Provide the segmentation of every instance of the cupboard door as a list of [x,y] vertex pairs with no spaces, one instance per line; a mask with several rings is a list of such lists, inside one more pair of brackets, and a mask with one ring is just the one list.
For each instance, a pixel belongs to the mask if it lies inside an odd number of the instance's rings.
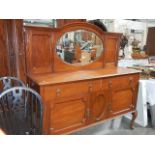
[[112,94],[112,100],[111,111],[114,115],[115,114],[123,112],[130,110],[131,110],[131,109],[133,105],[134,95],[131,89],[129,87],[129,89],[114,91]]
[[135,77],[119,77],[118,79],[112,80],[109,82],[110,94],[110,113],[114,115],[128,111],[134,110],[136,107],[136,98],[137,94],[138,82],[136,79],[136,75]]
[[108,105],[108,92],[106,91],[102,91],[98,92],[94,92],[92,95],[90,102],[91,103],[90,106],[91,117],[91,121],[98,121],[102,120],[107,117],[108,107],[109,103]]
[[88,98],[83,96],[83,97],[76,98],[67,100],[67,99],[63,101],[58,101],[51,106],[50,113],[50,125],[49,129],[50,134],[59,134],[66,133],[77,128],[83,127],[86,123],[87,117],[87,110]]

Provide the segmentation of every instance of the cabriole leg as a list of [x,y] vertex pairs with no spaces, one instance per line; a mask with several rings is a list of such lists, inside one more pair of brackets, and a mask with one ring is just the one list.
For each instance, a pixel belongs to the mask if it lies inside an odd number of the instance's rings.
[[133,111],[135,112],[132,112],[132,119],[130,124],[130,128],[133,129],[134,129],[134,124],[136,117],[137,119],[137,113],[138,115],[137,111]]

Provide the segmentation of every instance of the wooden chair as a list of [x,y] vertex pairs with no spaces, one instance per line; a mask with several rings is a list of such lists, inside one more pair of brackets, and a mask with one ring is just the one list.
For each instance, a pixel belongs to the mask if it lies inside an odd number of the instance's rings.
[[22,81],[15,77],[1,77],[0,80],[0,93],[1,93],[6,90],[16,86],[21,86],[25,87],[25,85]]
[[40,95],[32,89],[24,87],[16,87],[8,89],[0,94],[0,127],[6,134],[17,135],[41,134],[42,132],[42,103]]

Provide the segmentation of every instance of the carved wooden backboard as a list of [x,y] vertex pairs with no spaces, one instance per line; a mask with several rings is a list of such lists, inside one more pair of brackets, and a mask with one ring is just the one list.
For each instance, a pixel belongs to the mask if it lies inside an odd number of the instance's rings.
[[[104,68],[107,64],[111,64],[116,67],[118,59],[119,42],[121,34],[104,32],[96,26],[92,24],[84,22],[77,22],[79,23],[68,24],[61,28],[56,28],[38,27],[26,26],[24,27],[25,33],[26,61],[27,69],[27,73],[29,74],[52,73],[68,71],[73,71],[84,70],[97,69]],[[85,65],[81,65],[79,62],[84,62],[82,58],[79,59],[77,65],[73,65],[62,60],[58,54],[58,46],[62,46],[60,48],[65,54],[66,47],[65,49],[63,45],[59,44],[61,40],[65,39],[66,34],[68,35],[72,35],[70,38],[74,38],[75,39],[72,34],[76,34],[72,32],[82,31],[83,34],[81,44],[82,44],[79,49],[80,53],[82,50],[83,57],[88,57],[87,62],[88,60],[92,63],[86,63]],[[100,52],[101,52],[100,56],[93,61],[94,55],[92,51],[97,49],[96,45],[100,44]],[[89,46],[89,51],[88,48],[83,50],[83,45],[90,43],[94,44]],[[92,41],[93,36],[99,39],[95,43]],[[74,56],[73,61],[80,56],[76,53]],[[75,44],[71,39],[71,44],[73,47]],[[90,34],[93,34],[92,37],[89,37]],[[78,47],[72,49],[78,50]],[[87,35],[84,34],[87,32]],[[69,49],[68,51],[70,51],[70,47]]]

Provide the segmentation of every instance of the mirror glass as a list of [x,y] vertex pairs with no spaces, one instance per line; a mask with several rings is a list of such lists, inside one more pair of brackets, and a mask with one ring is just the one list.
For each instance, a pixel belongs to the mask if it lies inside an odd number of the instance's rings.
[[103,51],[103,44],[101,39],[94,33],[90,31],[84,30],[77,30],[73,31],[70,31],[62,35],[60,39],[58,41],[56,47],[56,51],[58,56],[65,62],[76,66],[85,65],[86,65],[93,62],[101,56]]

